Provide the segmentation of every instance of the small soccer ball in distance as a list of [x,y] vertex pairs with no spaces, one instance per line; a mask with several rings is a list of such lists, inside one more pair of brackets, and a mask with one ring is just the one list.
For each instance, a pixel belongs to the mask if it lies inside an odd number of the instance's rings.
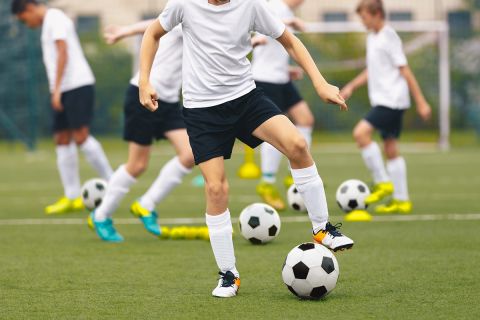
[[282,276],[283,280],[290,292],[302,299],[312,299],[317,300],[323,298],[335,288],[339,274],[339,268],[338,263],[333,253],[322,245],[311,243],[304,243],[292,249],[287,256],[282,269]]
[[345,212],[349,212],[353,210],[364,210],[369,206],[365,204],[365,199],[370,193],[368,186],[364,182],[355,179],[351,179],[344,182],[339,186],[336,193],[336,197],[337,203],[341,209]]
[[281,224],[279,215],[275,209],[268,205],[263,203],[255,203],[245,208],[241,213],[239,219],[239,225],[242,236],[253,244],[263,244],[271,241],[277,237],[280,231]]
[[291,208],[296,211],[302,212],[306,212],[307,210],[304,203],[303,199],[301,195],[298,191],[295,185],[296,184],[292,184],[289,188],[287,192],[287,200],[290,207]]
[[107,183],[104,179],[94,178],[96,179],[91,179],[85,182],[81,189],[81,194],[84,205],[88,210],[93,210],[98,207],[101,203],[106,192]]

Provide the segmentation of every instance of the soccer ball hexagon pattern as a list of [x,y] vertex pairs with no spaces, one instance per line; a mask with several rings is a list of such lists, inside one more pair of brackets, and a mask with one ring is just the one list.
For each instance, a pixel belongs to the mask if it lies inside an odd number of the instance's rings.
[[339,186],[336,193],[336,197],[337,203],[341,209],[345,212],[349,212],[353,210],[364,210],[368,207],[365,203],[365,199],[370,193],[368,186],[364,182],[355,179],[351,179],[344,182]]
[[239,221],[239,225],[242,236],[254,244],[263,244],[272,241],[279,234],[281,225],[280,218],[276,210],[267,204],[259,203],[254,203],[243,210],[240,215]]
[[294,183],[293,185],[291,185],[287,192],[287,200],[290,207],[291,208],[296,211],[305,212],[307,211],[302,197],[298,191]]
[[91,179],[85,182],[81,189],[81,194],[83,203],[88,210],[93,210],[98,207],[101,203],[106,192],[107,183],[104,179],[94,178],[96,179]]
[[335,288],[339,274],[339,268],[338,263],[333,253],[322,245],[311,243],[304,243],[292,249],[287,256],[282,271],[282,276],[283,280],[290,292],[302,299],[319,299],[325,296]]

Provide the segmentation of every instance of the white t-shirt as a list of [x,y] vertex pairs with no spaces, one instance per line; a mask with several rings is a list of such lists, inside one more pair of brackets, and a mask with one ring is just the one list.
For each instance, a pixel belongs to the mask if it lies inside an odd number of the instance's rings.
[[[180,92],[182,81],[182,62],[183,42],[181,25],[179,25],[170,32],[161,38],[161,44],[157,52],[153,63],[150,77],[150,81],[157,93],[160,100],[170,103],[177,103],[180,99]],[[133,85],[138,86],[139,80],[139,72],[129,81]]]
[[407,60],[403,50],[401,39],[392,27],[386,25],[377,33],[370,33],[367,38],[367,58],[368,80],[368,88],[370,101],[372,106],[383,106],[395,109],[406,109],[410,107],[410,98],[408,86],[406,79],[400,73],[399,67],[408,65]]
[[[277,84],[284,84],[290,82],[289,67],[289,55],[282,45],[277,41],[269,37],[265,37],[267,42],[265,45],[256,46],[253,52],[252,69],[253,76],[255,81],[267,82]],[[295,17],[294,13],[283,0],[271,0],[268,4],[272,11],[282,20],[290,19]]]
[[274,38],[281,37],[286,27],[268,8],[265,0],[232,0],[225,4],[217,6],[208,3],[208,0],[170,0],[159,18],[160,23],[166,31],[170,31],[178,24],[182,23],[184,44],[183,59],[183,88],[184,106],[188,108],[199,108],[215,106],[238,98],[246,94],[255,88],[255,83],[252,76],[250,63],[247,58],[247,54],[251,51],[251,32],[256,31]]
[[56,80],[57,62],[57,57],[56,40],[64,40],[67,45],[67,61],[61,85],[61,91],[64,92],[95,83],[95,79],[91,69],[83,53],[75,28],[73,21],[61,11],[57,9],[50,8],[47,11],[43,21],[41,37],[43,56],[43,60],[46,67],[47,75],[49,81],[50,91],[53,92]]

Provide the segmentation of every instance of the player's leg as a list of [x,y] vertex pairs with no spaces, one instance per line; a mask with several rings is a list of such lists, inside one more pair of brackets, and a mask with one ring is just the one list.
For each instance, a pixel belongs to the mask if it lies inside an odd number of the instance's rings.
[[353,131],[353,136],[359,148],[361,149],[362,157],[366,166],[372,175],[374,182],[374,191],[366,198],[366,203],[371,204],[379,201],[393,192],[393,186],[387,173],[380,148],[376,142],[372,140],[372,136],[375,129],[372,123],[376,123],[376,121],[381,121],[379,115],[375,112],[377,108],[373,108],[367,117],[368,120],[361,120],[356,126]]
[[313,227],[314,239],[335,251],[353,247],[353,241],[339,232],[335,226],[331,225],[328,221],[328,208],[323,183],[319,175],[315,164],[309,150],[307,142],[290,120],[282,114],[271,118],[266,121],[253,131],[253,135],[271,144],[280,151],[287,156],[290,162],[291,170],[297,188],[304,200]]
[[231,297],[236,295],[240,284],[239,275],[235,263],[235,258],[232,235],[233,231],[230,214],[228,207],[228,195],[229,189],[227,180],[225,174],[224,157],[217,157],[199,164],[201,170],[205,180],[205,190],[207,206],[206,211],[206,223],[208,227],[211,245],[215,258],[217,264],[220,270],[220,278],[217,287],[213,290],[212,295],[218,297]]

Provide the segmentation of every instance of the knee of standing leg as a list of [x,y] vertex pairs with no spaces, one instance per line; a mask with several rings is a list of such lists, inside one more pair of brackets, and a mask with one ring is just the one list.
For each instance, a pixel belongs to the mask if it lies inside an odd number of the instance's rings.
[[215,198],[219,198],[223,196],[228,193],[228,184],[224,181],[219,180],[217,181],[213,181],[207,182],[206,187],[207,185],[207,191],[210,197]]
[[352,133],[352,135],[354,139],[354,140],[358,142],[362,140],[363,134],[363,132],[357,127],[359,126],[355,127]]

